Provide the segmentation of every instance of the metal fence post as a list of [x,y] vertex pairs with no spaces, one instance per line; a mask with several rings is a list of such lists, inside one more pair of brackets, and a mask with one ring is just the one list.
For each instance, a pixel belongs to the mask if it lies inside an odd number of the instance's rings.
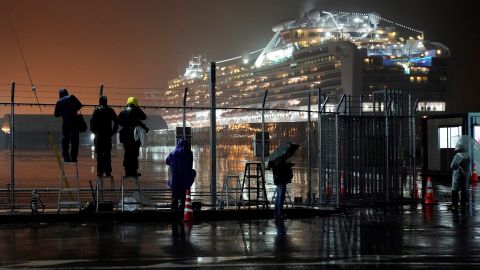
[[210,189],[211,195],[211,202],[212,206],[216,206],[216,172],[217,174],[216,167],[216,108],[216,63],[211,61],[210,73],[211,71],[211,84],[210,99],[211,103],[210,118],[210,135],[211,157],[211,185]]
[[339,206],[339,189],[340,169],[340,150],[339,148],[340,144],[339,119],[340,109],[343,103],[345,102],[345,107],[346,105],[346,96],[347,95],[343,94],[341,99],[337,106],[335,113],[335,154],[336,158],[335,165],[335,192],[336,200],[335,204],[337,209]]
[[385,178],[386,184],[385,182],[386,192],[386,198],[387,202],[389,201],[390,197],[390,184],[389,165],[389,133],[388,118],[389,104],[387,104],[391,101],[389,100],[389,96],[387,97],[388,90],[385,90],[384,103],[385,123]]
[[188,91],[188,87],[186,87],[184,91],[183,106],[183,129],[182,136],[185,140],[186,137],[186,104]]
[[14,117],[15,113],[14,106],[15,106],[14,101],[15,83],[16,82],[12,81],[11,86],[11,108],[10,123],[11,155],[10,173],[11,179],[10,185],[11,191],[11,212],[14,213],[15,211],[15,168],[14,164],[15,154],[15,122]]
[[262,113],[261,117],[262,125],[262,144],[261,163],[261,167],[263,175],[265,176],[265,109],[266,101],[268,93],[268,89],[266,90],[265,91],[264,98],[262,104]]
[[322,103],[321,88],[319,88],[318,91],[318,99],[317,103],[318,108],[317,115],[317,133],[318,139],[317,137],[318,143],[317,151],[318,175],[318,192],[319,204],[321,204],[323,200],[323,194],[322,189],[323,185],[322,178],[322,151],[321,146],[322,142],[321,137],[322,133],[321,126],[321,117]]
[[311,107],[311,92],[309,92],[308,95],[308,102],[307,123],[307,187],[308,185],[307,198],[308,204],[311,205],[312,203],[312,183],[311,179],[312,175],[311,156],[311,113],[310,115]]
[[[408,95],[409,99],[409,116],[408,114],[410,125],[410,164],[411,184],[411,189],[410,189],[413,193],[411,194],[415,195],[413,188],[415,187],[416,181],[417,172],[416,169],[416,126],[415,117],[418,100],[414,103],[412,102],[412,98],[410,94]],[[412,196],[412,200],[416,197]]]

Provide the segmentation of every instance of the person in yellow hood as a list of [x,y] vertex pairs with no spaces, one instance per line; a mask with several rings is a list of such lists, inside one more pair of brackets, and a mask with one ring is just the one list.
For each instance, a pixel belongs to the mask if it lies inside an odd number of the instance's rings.
[[141,175],[138,171],[139,166],[138,163],[139,150],[140,146],[140,141],[136,141],[134,137],[134,131],[137,126],[144,128],[147,133],[149,130],[143,122],[147,117],[143,110],[139,107],[137,99],[134,97],[129,97],[127,100],[127,106],[124,110],[120,112],[118,117],[119,121],[119,124],[121,128],[120,133],[120,142],[123,143],[124,151],[124,159],[123,164],[125,171],[125,176],[130,177],[137,177]]

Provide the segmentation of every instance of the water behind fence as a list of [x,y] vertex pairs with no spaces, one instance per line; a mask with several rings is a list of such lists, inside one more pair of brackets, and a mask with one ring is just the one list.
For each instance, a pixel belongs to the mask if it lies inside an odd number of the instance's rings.
[[[214,130],[216,137],[216,164],[212,165],[212,147],[211,143],[210,108],[194,107],[185,107],[186,125],[191,127],[192,150],[194,155],[194,168],[197,172],[197,177],[192,188],[193,200],[209,205],[218,203],[222,193],[224,181],[227,175],[238,175],[242,182],[246,162],[262,160],[254,152],[254,139],[257,132],[264,130],[269,133],[269,148],[271,152],[283,142],[289,141],[301,145],[291,160],[295,163],[292,184],[288,185],[288,192],[291,199],[312,205],[336,205],[353,200],[363,200],[374,197],[384,200],[403,198],[411,187],[408,181],[401,181],[405,166],[409,175],[415,175],[412,169],[414,128],[411,124],[413,115],[411,109],[394,111],[393,106],[405,97],[383,96],[383,101],[373,102],[371,98],[363,100],[322,98],[319,105],[317,98],[312,98],[310,114],[307,106],[294,110],[280,108],[263,110],[249,107],[235,108],[216,108],[216,126]],[[60,169],[56,154],[61,154],[61,119],[53,117],[54,104],[39,104],[31,103],[14,104],[15,146],[12,153],[10,132],[12,103],[0,103],[0,123],[3,129],[0,135],[0,208],[10,209],[12,202],[12,174],[15,184],[15,209],[29,208],[31,189],[37,190],[47,207],[56,208],[56,193],[59,185]],[[170,195],[167,184],[168,170],[165,159],[176,143],[176,127],[183,125],[183,107],[141,106],[148,118],[145,122],[150,129],[147,146],[140,148],[141,187],[158,205],[168,206]],[[93,201],[89,182],[96,179],[96,164],[92,134],[88,131],[80,134],[80,151],[78,161],[82,202]],[[117,188],[123,173],[123,149],[117,137],[113,136],[112,165]],[[267,199],[272,202],[274,194],[273,178],[271,172],[265,170]],[[95,104],[83,106],[82,111],[88,123]],[[112,106],[118,115],[124,106]],[[49,133],[53,138],[53,144],[49,143]],[[213,167],[217,176],[212,179]],[[15,165],[11,170],[12,159]],[[264,121],[262,126],[262,112]]]

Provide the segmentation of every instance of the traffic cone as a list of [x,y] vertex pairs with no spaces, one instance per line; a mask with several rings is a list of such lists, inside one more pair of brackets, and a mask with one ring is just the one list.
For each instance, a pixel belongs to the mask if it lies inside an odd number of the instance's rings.
[[332,186],[329,182],[328,180],[325,184],[325,194],[328,196],[332,195],[333,191]]
[[431,224],[433,215],[433,211],[434,209],[433,205],[425,205],[424,209],[423,207],[424,212],[424,216],[426,224]]
[[476,163],[473,163],[473,170],[471,178],[472,183],[473,182],[477,182],[478,180],[478,176],[476,167]]
[[190,189],[188,189],[186,193],[185,207],[184,210],[184,216],[183,220],[186,221],[193,221],[193,212],[191,200],[190,193]]
[[190,221],[185,221],[183,222],[184,230],[184,234],[185,240],[189,240],[190,239],[191,231],[193,227],[193,221],[189,220]]
[[342,195],[346,194],[345,193],[344,178],[342,174],[340,180],[340,194]]
[[427,184],[425,198],[425,204],[434,204],[434,198],[432,182],[430,177],[427,177]]

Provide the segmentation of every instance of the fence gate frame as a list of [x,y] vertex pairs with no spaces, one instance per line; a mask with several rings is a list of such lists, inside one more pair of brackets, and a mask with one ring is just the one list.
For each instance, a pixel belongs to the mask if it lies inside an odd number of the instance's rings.
[[351,96],[343,95],[337,100],[333,97],[321,97],[319,90],[318,115],[318,167],[319,183],[318,187],[319,197],[318,206],[339,206],[353,203],[360,204],[375,202],[388,202],[402,200],[413,200],[405,190],[413,190],[416,172],[415,167],[415,106],[410,95],[405,95],[399,90],[376,91],[370,96]]

